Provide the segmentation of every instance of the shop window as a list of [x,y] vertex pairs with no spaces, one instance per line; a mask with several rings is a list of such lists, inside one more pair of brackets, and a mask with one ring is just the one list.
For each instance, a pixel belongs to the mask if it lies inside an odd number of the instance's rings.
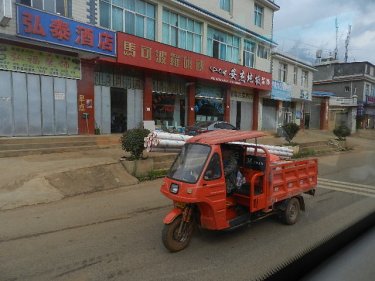
[[234,63],[238,63],[239,59],[239,45],[240,39],[236,36],[222,32],[208,26],[207,47],[207,55],[216,58]]
[[199,98],[197,99],[196,100],[195,107],[196,117],[196,121],[223,121],[224,113],[223,104],[222,100],[218,100],[207,98]]
[[264,8],[261,6],[257,4],[254,4],[254,25],[255,25],[259,27],[263,27],[263,26]]
[[203,50],[201,48],[202,44],[202,23],[196,21],[168,10],[164,8],[163,13],[163,22],[162,39],[163,43],[199,53]]
[[149,3],[141,0],[100,0],[99,4],[100,20],[100,26],[124,32],[148,39],[155,40],[155,5]]
[[255,60],[255,56],[256,44],[253,42],[245,40],[244,43],[244,48],[243,55],[244,65],[248,67],[254,68]]
[[231,0],[219,0],[219,5],[222,10],[229,12],[231,12]]
[[19,0],[18,3],[32,7],[38,9],[53,13],[68,17],[72,17],[72,1],[70,0]]

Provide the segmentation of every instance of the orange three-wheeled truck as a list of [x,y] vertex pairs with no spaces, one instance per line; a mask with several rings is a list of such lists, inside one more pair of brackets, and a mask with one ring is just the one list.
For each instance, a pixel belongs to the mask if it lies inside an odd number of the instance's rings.
[[[265,146],[257,145],[257,138],[266,135],[262,132],[254,131],[219,130],[202,134],[189,139],[183,147],[162,183],[161,192],[174,202],[174,207],[164,218],[164,228],[162,234],[162,239],[166,248],[173,252],[181,250],[188,246],[194,229],[197,225],[204,229],[217,230],[233,229],[271,215],[278,214],[286,224],[293,224],[297,221],[300,211],[305,209],[303,193],[314,195],[317,184],[317,159],[297,160],[283,160],[271,153]],[[230,149],[231,157],[234,157],[237,165],[235,189],[229,190],[227,186],[228,180],[223,159],[223,153],[224,145],[226,150]],[[246,143],[241,141],[255,138],[255,144]]]

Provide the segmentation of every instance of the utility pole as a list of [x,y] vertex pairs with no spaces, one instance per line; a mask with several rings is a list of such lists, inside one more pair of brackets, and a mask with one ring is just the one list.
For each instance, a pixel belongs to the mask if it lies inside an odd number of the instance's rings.
[[334,53],[334,59],[336,62],[338,55],[338,27],[339,29],[338,23],[337,16],[335,19],[336,35],[336,43]]
[[348,30],[347,36],[345,42],[345,63],[347,63],[348,59],[348,48],[350,40],[351,29],[351,25],[349,25]]

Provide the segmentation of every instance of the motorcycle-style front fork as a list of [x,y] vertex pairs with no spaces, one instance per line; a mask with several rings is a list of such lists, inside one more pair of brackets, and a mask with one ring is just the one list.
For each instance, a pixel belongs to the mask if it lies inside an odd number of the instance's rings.
[[191,227],[190,223],[192,223],[193,205],[189,204],[184,207],[182,214],[182,219],[180,224],[179,227],[177,235],[178,237],[183,238],[182,236],[186,235],[187,233],[187,231],[186,231],[188,227]]

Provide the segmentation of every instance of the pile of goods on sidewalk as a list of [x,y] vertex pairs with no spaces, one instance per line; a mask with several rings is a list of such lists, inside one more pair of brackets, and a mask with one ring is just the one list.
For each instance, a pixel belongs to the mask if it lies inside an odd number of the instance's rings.
[[[161,131],[154,131],[149,134],[144,140],[144,146],[147,152],[179,152],[184,144],[189,139],[193,137],[191,136],[173,133],[169,133]],[[266,148],[270,153],[278,156],[281,158],[289,158],[293,156],[293,150],[285,147],[269,145],[260,145]],[[255,148],[248,148],[248,152],[253,152]],[[242,143],[236,142],[234,144],[240,144]]]

